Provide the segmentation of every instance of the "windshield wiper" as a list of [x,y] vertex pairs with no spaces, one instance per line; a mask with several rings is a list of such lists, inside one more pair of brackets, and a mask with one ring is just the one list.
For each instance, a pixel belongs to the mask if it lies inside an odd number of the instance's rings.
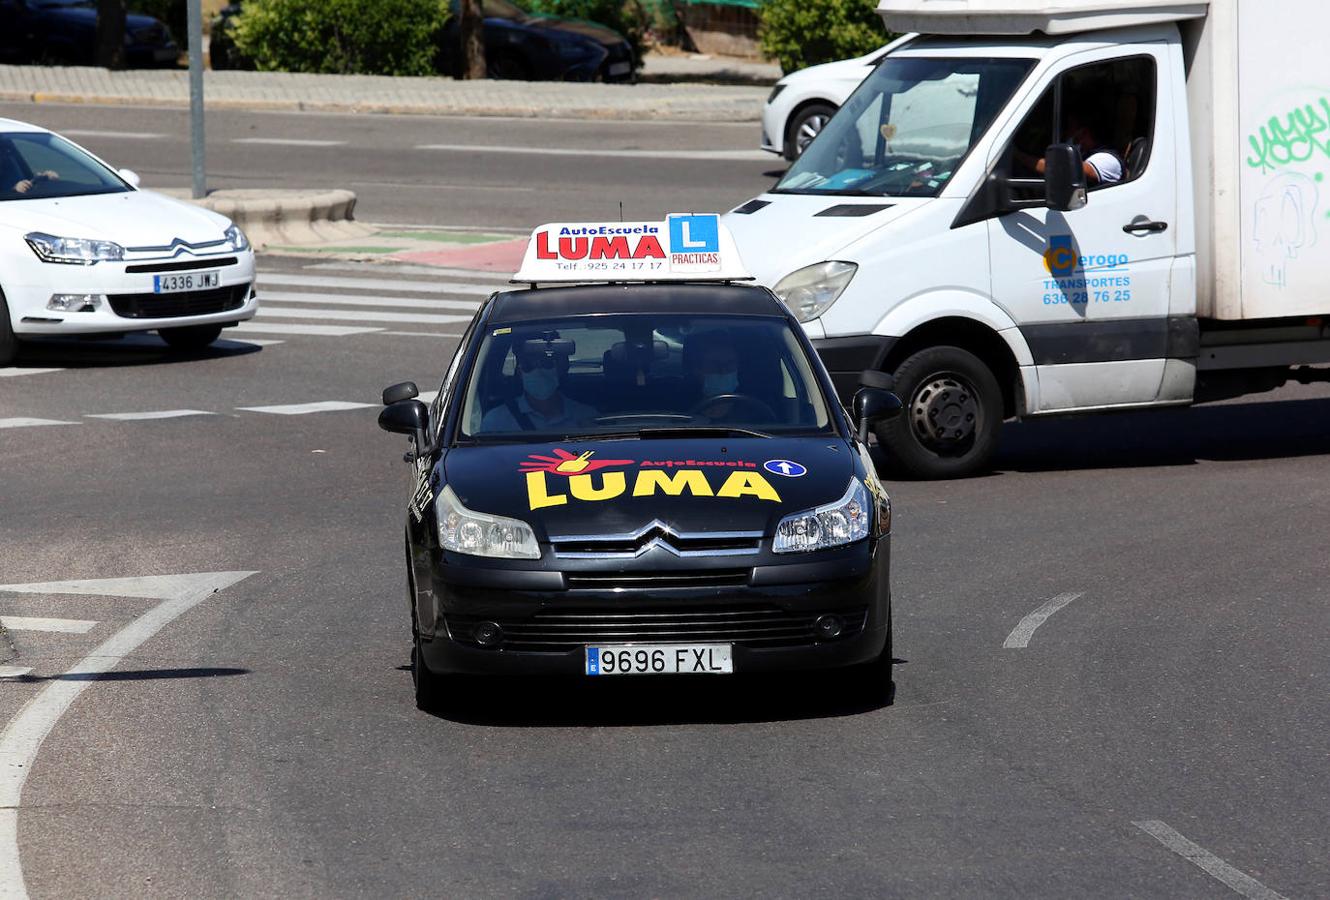
[[643,438],[696,437],[713,436],[742,436],[762,438],[773,438],[771,434],[745,428],[730,426],[676,426],[674,427],[663,427],[643,428],[637,433]]

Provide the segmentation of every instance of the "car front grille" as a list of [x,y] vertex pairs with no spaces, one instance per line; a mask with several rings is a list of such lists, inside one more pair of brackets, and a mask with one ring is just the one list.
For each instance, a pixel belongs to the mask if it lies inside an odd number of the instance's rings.
[[635,643],[726,642],[755,648],[810,645],[819,642],[814,623],[821,615],[836,614],[843,620],[843,629],[836,641],[862,633],[867,617],[867,606],[811,612],[790,612],[768,604],[716,608],[680,608],[637,610],[546,610],[525,618],[491,618],[469,615],[446,615],[446,625],[453,640],[473,646],[480,646],[474,638],[476,626],[484,622],[496,622],[505,636],[498,647],[516,651],[568,652],[586,644]]
[[206,259],[173,261],[164,263],[138,264],[127,265],[125,271],[132,274],[145,273],[163,273],[215,268],[238,264],[238,257],[231,256]]
[[708,587],[742,586],[748,584],[750,569],[718,569],[674,572],[635,572],[617,573],[595,572],[586,573],[570,572],[565,575],[568,589],[596,589],[600,590],[627,589],[693,588]]
[[148,293],[107,295],[112,309],[119,316],[130,318],[169,318],[217,313],[240,308],[244,305],[249,293],[250,283],[235,285],[199,291],[164,294]]

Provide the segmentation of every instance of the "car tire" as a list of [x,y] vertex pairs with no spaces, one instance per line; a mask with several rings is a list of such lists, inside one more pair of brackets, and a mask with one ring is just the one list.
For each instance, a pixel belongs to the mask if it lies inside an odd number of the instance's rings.
[[519,80],[523,81],[531,79],[531,72],[526,60],[516,53],[509,51],[504,51],[487,57],[487,77],[491,79],[514,80]]
[[801,108],[787,126],[783,155],[789,161],[793,162],[801,155],[808,145],[820,132],[837,110],[836,106],[824,103],[815,103]]
[[953,346],[936,346],[920,350],[903,361],[895,370],[896,392],[904,404],[904,413],[877,426],[874,433],[887,452],[889,468],[902,474],[921,479],[962,478],[985,470],[995,450],[1003,417],[1002,392],[995,375],[985,363],[969,351]]
[[420,635],[416,632],[414,639],[411,660],[411,667],[414,690],[414,698],[417,709],[428,712],[435,712],[442,708],[445,696],[445,677],[432,671],[424,660]]
[[853,688],[862,699],[865,704],[874,708],[893,705],[895,696],[895,684],[893,676],[894,660],[891,605],[888,608],[887,631],[885,645],[879,656],[870,662],[857,665],[852,668]]
[[159,329],[158,334],[168,345],[172,349],[178,351],[197,351],[207,347],[217,340],[221,333],[222,325],[200,325],[198,326],[184,326],[176,328]]
[[10,366],[17,357],[20,342],[14,333],[6,300],[4,294],[0,290],[0,367]]

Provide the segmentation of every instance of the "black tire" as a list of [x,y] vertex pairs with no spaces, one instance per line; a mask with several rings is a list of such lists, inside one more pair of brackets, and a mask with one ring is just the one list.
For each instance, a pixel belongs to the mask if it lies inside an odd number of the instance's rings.
[[487,55],[487,77],[491,79],[514,80],[531,80],[531,71],[529,65],[520,55],[510,51],[504,51],[491,56]]
[[984,471],[994,453],[1003,417],[1002,393],[998,381],[986,364],[969,351],[953,346],[937,346],[921,350],[908,357],[895,369],[896,391],[905,405],[901,415],[878,426],[874,431],[887,453],[889,466],[909,476],[925,479],[959,478]]
[[416,634],[411,657],[415,704],[418,709],[428,712],[441,710],[445,697],[445,677],[433,672],[424,661],[419,634]]
[[852,689],[857,691],[867,705],[876,707],[893,705],[895,696],[895,684],[893,676],[894,658],[891,609],[889,605],[886,642],[880,655],[873,661],[853,667],[851,677],[855,680]]
[[838,108],[832,104],[814,103],[800,109],[787,126],[783,152],[785,158],[792,162],[798,158],[835,113]]
[[222,325],[200,325],[198,326],[184,326],[176,328],[159,329],[158,334],[173,350],[182,351],[196,351],[207,347],[217,340],[221,333]]
[[0,367],[11,366],[16,359],[19,347],[19,341],[13,331],[9,310],[3,292],[0,290]]

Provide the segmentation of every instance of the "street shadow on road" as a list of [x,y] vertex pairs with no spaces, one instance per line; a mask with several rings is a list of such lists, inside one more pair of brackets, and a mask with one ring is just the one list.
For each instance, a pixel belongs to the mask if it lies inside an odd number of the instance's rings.
[[1259,460],[1330,454],[1330,397],[1269,402],[1246,403],[1046,420],[1029,420],[1004,426],[993,469],[1027,472],[1111,468],[1191,465],[1200,460]]
[[684,724],[743,724],[850,716],[871,712],[888,704],[847,673],[804,673],[787,675],[634,677],[593,679],[571,677],[458,679],[447,705],[433,714],[454,723],[497,727],[668,726]]
[[241,356],[259,352],[263,349],[260,345],[232,339],[220,339],[202,350],[187,352],[172,349],[154,335],[135,335],[113,340],[36,339],[23,341],[15,365],[28,368],[53,367],[68,369],[87,369],[170,364]]
[[17,680],[25,682],[60,681],[136,681],[170,679],[207,678],[225,677],[250,674],[251,670],[240,668],[210,667],[176,668],[145,670],[119,670],[103,673],[67,673],[45,676],[25,676]]

